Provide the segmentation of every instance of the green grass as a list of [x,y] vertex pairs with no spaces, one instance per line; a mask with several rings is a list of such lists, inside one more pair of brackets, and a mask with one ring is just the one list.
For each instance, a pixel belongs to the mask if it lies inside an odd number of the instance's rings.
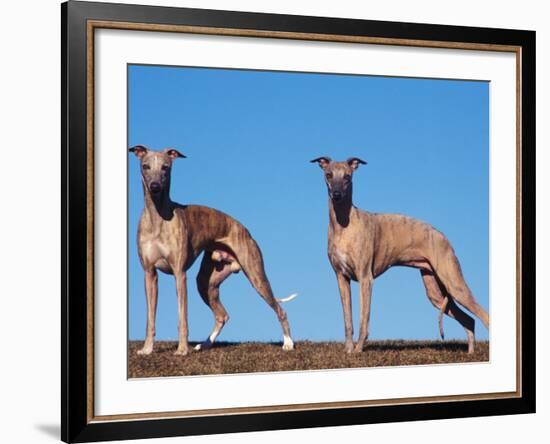
[[[128,377],[133,378],[244,373],[370,367],[477,362],[489,361],[489,343],[485,341],[477,341],[475,354],[468,355],[466,342],[459,341],[415,341],[390,340],[386,341],[369,341],[364,353],[345,354],[342,342],[320,342],[298,341],[295,345],[295,350],[290,352],[282,351],[280,343],[234,343],[224,342],[216,343],[212,349],[198,352],[193,351],[186,357],[173,355],[178,343],[171,341],[156,341],[152,355],[142,357],[135,352],[143,345],[143,341],[130,341],[128,348]],[[194,348],[194,342],[189,346]]]

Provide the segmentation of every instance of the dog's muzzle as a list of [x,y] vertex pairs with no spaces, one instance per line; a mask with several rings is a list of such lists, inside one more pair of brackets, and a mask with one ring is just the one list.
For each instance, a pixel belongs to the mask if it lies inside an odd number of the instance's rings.
[[162,187],[161,187],[160,183],[156,182],[152,182],[149,187],[151,192],[155,194],[160,192]]

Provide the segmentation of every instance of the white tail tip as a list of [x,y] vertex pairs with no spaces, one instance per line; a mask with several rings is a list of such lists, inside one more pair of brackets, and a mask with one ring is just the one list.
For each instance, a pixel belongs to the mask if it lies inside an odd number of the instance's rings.
[[285,298],[280,298],[282,299],[277,298],[277,301],[281,303],[283,303],[288,302],[296,298],[299,295],[296,293],[293,294]]

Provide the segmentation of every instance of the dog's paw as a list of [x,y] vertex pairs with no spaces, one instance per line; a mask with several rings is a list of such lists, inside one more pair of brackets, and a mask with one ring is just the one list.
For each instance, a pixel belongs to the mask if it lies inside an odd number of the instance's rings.
[[141,355],[149,355],[152,353],[153,349],[153,347],[151,346],[149,347],[144,347],[136,352],[138,353],[136,354]]
[[200,351],[207,350],[211,348],[212,348],[213,344],[208,338],[207,340],[201,343],[197,344],[194,348],[195,351]]
[[346,353],[349,354],[351,354],[354,350],[354,348],[353,343],[346,343],[344,348]]
[[174,353],[174,355],[179,356],[185,356],[189,354],[189,352],[187,348],[185,349],[180,349],[178,348]]
[[285,351],[289,351],[294,350],[294,344],[291,338],[286,336],[284,338],[282,349]]

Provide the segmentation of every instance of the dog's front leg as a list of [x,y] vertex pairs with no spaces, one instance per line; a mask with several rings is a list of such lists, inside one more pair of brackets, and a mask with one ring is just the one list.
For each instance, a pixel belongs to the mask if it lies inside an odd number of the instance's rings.
[[146,337],[143,348],[136,352],[141,355],[149,355],[153,351],[153,347],[155,332],[155,322],[158,293],[158,278],[156,269],[153,266],[145,271],[145,283],[147,310]]
[[360,327],[359,338],[354,350],[356,352],[362,352],[369,333],[369,322],[371,306],[372,285],[373,279],[371,275],[368,275],[359,280],[360,290]]
[[177,295],[178,307],[178,322],[179,342],[178,347],[175,353],[177,355],[188,355],[188,325],[187,302],[187,283],[186,272],[180,271],[175,274]]
[[345,334],[345,351],[350,354],[353,350],[353,329],[352,310],[351,297],[350,280],[341,273],[337,273],[337,278],[341,299],[343,311],[344,318]]

